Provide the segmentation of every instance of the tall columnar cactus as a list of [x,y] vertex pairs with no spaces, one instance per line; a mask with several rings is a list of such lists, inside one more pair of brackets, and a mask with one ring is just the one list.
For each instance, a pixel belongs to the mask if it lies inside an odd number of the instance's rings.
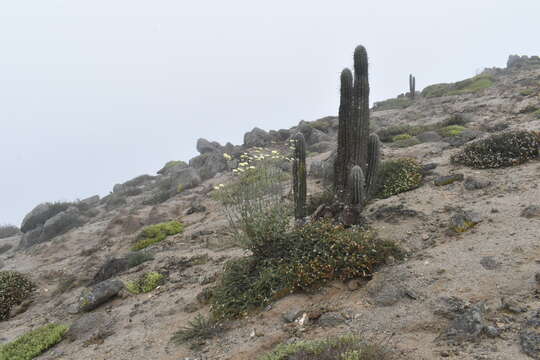
[[302,133],[298,133],[293,137],[294,143],[293,175],[293,192],[295,207],[295,219],[303,219],[306,215],[306,202],[307,190],[306,167],[306,152],[305,139]]
[[368,61],[366,49],[362,46],[358,46],[354,53],[354,77],[349,69],[343,70],[341,74],[341,95],[339,113],[339,122],[337,155],[335,165],[335,188],[339,199],[352,205],[361,208],[372,193],[376,180],[380,157],[380,145],[378,137],[374,134],[369,135],[369,96]]
[[414,99],[415,97],[416,92],[415,89],[415,78],[411,73],[409,76],[409,81],[410,95],[411,99]]

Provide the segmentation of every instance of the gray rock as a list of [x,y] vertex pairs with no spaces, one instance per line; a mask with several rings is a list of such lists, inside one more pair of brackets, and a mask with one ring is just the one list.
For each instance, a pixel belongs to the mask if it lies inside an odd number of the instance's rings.
[[65,233],[70,230],[83,224],[83,220],[77,208],[71,206],[70,208],[54,216],[45,222],[40,238],[40,242],[44,242],[48,241],[57,236]]
[[433,131],[428,131],[420,134],[415,137],[421,142],[424,143],[434,142],[437,142],[442,140],[442,138],[437,132]]
[[459,315],[464,313],[468,307],[468,303],[461,299],[452,295],[451,297],[442,297],[437,300],[435,305],[434,314],[441,316],[447,319],[453,320]]
[[323,141],[315,143],[314,144],[308,147],[309,152],[319,153],[323,153],[332,150],[334,146],[334,143],[330,141]]
[[529,319],[525,321],[521,328],[520,335],[520,344],[523,352],[531,357],[535,359],[540,359],[540,310],[537,310]]
[[482,134],[481,132],[476,130],[466,129],[459,134],[457,135],[444,138],[444,141],[448,143],[452,146],[457,147],[464,145],[466,143],[471,141],[475,139]]
[[111,279],[99,283],[94,286],[90,288],[84,289],[81,294],[78,301],[78,312],[87,312],[92,310],[96,308],[105,303],[115,296],[123,289],[124,285],[121,280],[115,279]]
[[228,170],[228,166],[227,162],[222,153],[215,152],[213,153],[207,153],[203,154],[191,159],[189,163],[191,168],[197,169],[199,173],[202,180],[205,180],[214,177],[217,173]]
[[469,308],[455,318],[448,327],[441,335],[438,339],[444,339],[456,343],[467,341],[475,340],[483,333],[487,326],[484,318],[485,308],[483,303],[480,303]]
[[187,167],[169,175],[171,180],[170,187],[171,185],[170,191],[174,193],[180,192],[200,185],[201,181],[201,176],[199,175],[199,171],[191,167]]
[[163,175],[169,175],[172,173],[180,172],[179,171],[188,167],[187,163],[183,161],[170,161],[161,169],[156,173]]
[[197,151],[201,154],[216,152],[221,150],[221,146],[216,142],[211,142],[203,138],[199,138],[197,141],[197,146],[196,144]]
[[464,232],[482,221],[482,219],[478,213],[471,211],[464,211],[466,212],[461,212],[457,214],[452,217],[450,223],[450,227],[455,231],[459,233]]
[[52,205],[49,203],[43,203],[38,205],[27,214],[24,218],[21,225],[21,232],[25,233],[31,230],[44,223],[49,217],[51,210]]
[[457,181],[463,181],[465,175],[461,174],[450,174],[452,175],[441,176],[437,177],[434,181],[435,186],[441,186],[448,185]]
[[98,205],[100,201],[100,197],[99,195],[95,195],[90,197],[89,197],[82,200],[80,202],[90,207]]
[[464,185],[465,189],[470,191],[482,189],[487,187],[491,185],[491,181],[487,180],[479,179],[472,177],[467,177],[466,179],[465,177]]
[[405,295],[405,289],[402,284],[403,277],[388,276],[382,273],[376,273],[371,281],[368,282],[366,289],[374,304],[378,306],[391,306],[399,302]]
[[75,341],[90,342],[96,339],[103,339],[112,334],[112,329],[115,323],[115,319],[108,314],[103,312],[94,312],[85,314],[75,321],[70,327],[65,336],[66,339],[71,342]]
[[255,127],[252,131],[248,132],[244,135],[244,145],[247,147],[263,147],[271,143],[271,137],[266,131],[259,128]]
[[100,268],[96,274],[93,279],[92,284],[97,284],[113,277],[129,269],[129,263],[127,258],[109,258],[105,262]]
[[313,129],[310,136],[306,139],[308,145],[312,145],[323,142],[332,142],[333,139],[328,135],[322,131],[317,129]]
[[485,256],[480,260],[480,264],[487,270],[494,270],[499,268],[501,264],[497,261],[491,256]]
[[40,243],[40,239],[43,228],[44,227],[40,226],[23,234],[19,244],[19,248],[23,249],[28,248],[36,244]]
[[540,218],[540,206],[536,205],[529,205],[531,206],[527,206],[521,213],[521,216],[527,218]]
[[344,317],[341,313],[335,312],[328,312],[323,314],[322,314],[318,320],[318,323],[322,326],[328,327],[332,327],[340,325],[344,323],[346,319]]
[[291,323],[293,322],[301,316],[305,311],[302,309],[292,309],[282,314],[282,319],[287,323]]

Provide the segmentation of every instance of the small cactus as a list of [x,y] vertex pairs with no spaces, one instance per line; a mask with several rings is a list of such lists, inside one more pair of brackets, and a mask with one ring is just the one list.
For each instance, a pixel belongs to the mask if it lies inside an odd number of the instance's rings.
[[416,92],[415,87],[415,78],[411,73],[409,76],[409,81],[410,95],[411,99],[414,99],[415,97]]
[[301,133],[297,133],[293,138],[294,142],[294,158],[292,166],[293,174],[293,192],[295,208],[295,219],[301,219],[305,218],[306,214],[307,179],[306,178],[306,153],[305,138]]
[[365,203],[366,199],[366,190],[365,177],[363,172],[360,166],[356,165],[351,170],[349,182],[350,190],[350,204],[357,207],[362,208]]

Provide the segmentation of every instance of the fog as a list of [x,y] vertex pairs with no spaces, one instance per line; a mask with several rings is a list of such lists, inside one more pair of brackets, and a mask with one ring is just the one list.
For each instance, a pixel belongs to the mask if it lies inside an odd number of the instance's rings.
[[457,81],[472,76],[484,67],[504,67],[509,54],[540,54],[539,1],[455,0],[450,2],[428,1],[324,1],[314,0],[257,2],[253,1],[92,0],[0,1],[0,223],[20,224],[23,216],[40,202],[83,198],[94,194],[107,195],[115,184],[145,173],[154,173],[168,160],[187,160],[196,155],[195,144],[198,137],[225,142],[241,143],[244,133],[256,126],[266,129],[288,128],[303,120],[312,120],[337,113],[338,103],[339,74],[343,67],[351,65],[353,48],[360,43],[367,47],[370,61],[371,101],[393,97],[407,90],[409,73],[415,74],[418,90],[431,83]]

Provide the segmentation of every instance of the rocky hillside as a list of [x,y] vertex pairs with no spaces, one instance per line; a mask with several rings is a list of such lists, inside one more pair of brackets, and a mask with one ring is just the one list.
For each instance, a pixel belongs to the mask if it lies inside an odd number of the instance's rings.
[[[381,138],[383,159],[413,158],[422,165],[422,182],[417,188],[370,202],[364,213],[368,225],[383,239],[392,241],[403,250],[403,258],[389,257],[377,271],[366,278],[330,282],[318,290],[285,296],[253,313],[227,322],[210,336],[181,344],[172,340],[174,334],[210,313],[209,290],[219,282],[226,262],[247,255],[231,235],[229,223],[215,194],[222,184],[232,184],[237,180],[233,172],[243,160],[242,154],[254,151],[288,153],[290,136],[300,131],[306,139],[309,165],[308,193],[313,202],[324,192],[334,156],[338,125],[337,117],[328,117],[310,122],[302,122],[293,128],[267,132],[256,128],[245,134],[243,146],[223,145],[200,138],[197,143],[198,156],[188,162],[170,161],[154,175],[143,175],[113,187],[111,194],[103,198],[96,196],[73,203],[40,204],[26,216],[20,228],[0,228],[0,271],[14,270],[25,275],[34,285],[33,291],[21,286],[24,295],[18,301],[5,297],[0,305],[0,344],[9,343],[28,332],[53,323],[71,327],[66,331],[59,328],[61,341],[38,357],[42,359],[255,359],[278,344],[352,333],[385,345],[400,359],[540,359],[540,242],[540,192],[538,185],[540,162],[536,159],[508,167],[479,169],[455,163],[450,159],[471,142],[515,130],[540,131],[540,59],[510,56],[506,69],[487,69],[479,76],[452,84],[435,84],[411,97],[409,93],[375,104],[371,114],[371,127]],[[0,276],[0,297],[4,281],[11,281]],[[284,173],[289,171],[290,164],[283,162]]]

